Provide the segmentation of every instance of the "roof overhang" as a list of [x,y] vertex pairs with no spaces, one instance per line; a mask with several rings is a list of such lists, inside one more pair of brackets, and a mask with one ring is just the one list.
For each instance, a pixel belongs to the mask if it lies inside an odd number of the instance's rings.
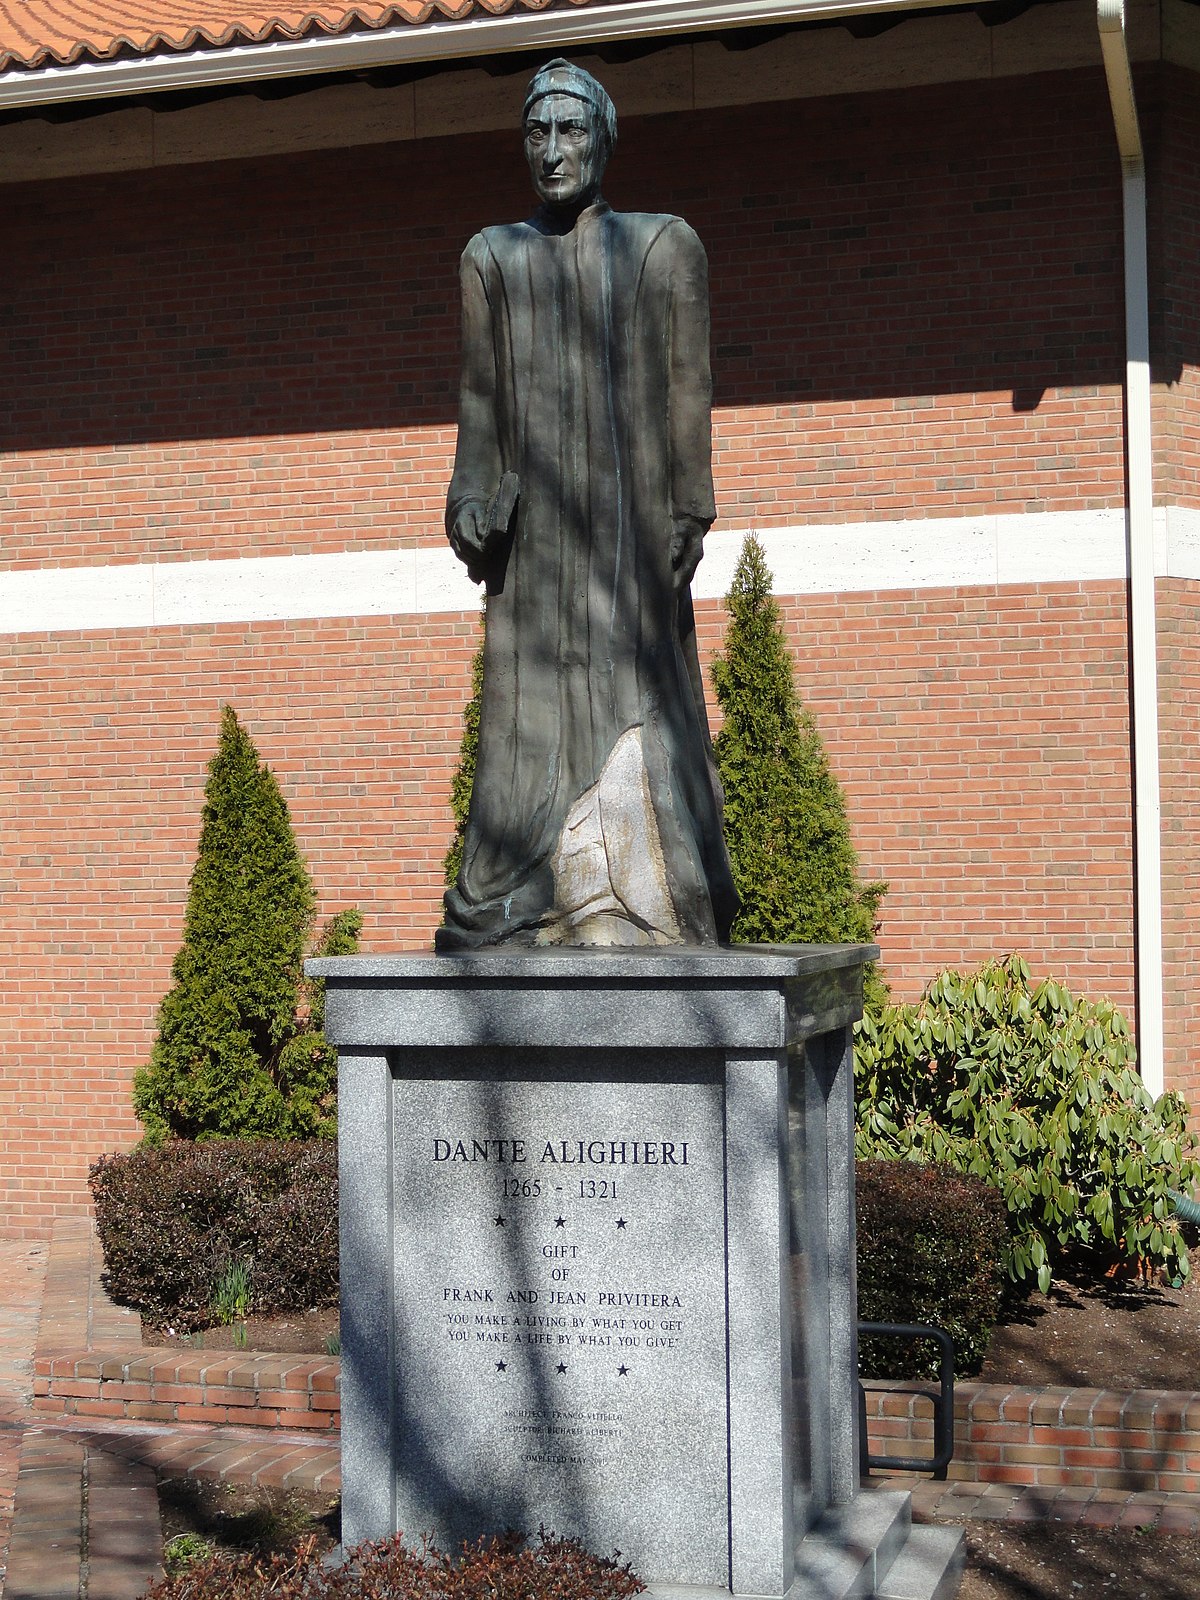
[[947,0],[627,0],[619,4],[590,6],[584,9],[474,17],[460,22],[442,21],[241,46],[156,54],[33,69],[16,69],[0,74],[0,110],[295,77],[472,58],[507,52],[584,48],[597,42],[658,38],[724,29],[840,20],[866,14],[895,15],[945,6]]

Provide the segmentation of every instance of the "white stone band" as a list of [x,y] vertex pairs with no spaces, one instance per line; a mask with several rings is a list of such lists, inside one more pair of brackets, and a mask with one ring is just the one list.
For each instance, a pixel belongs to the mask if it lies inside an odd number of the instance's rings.
[[[0,572],[0,636],[382,615],[412,616],[471,613],[479,607],[479,592],[446,546],[269,558],[138,563]],[[795,526],[758,530],[779,596],[837,594],[1121,580],[1126,576],[1125,513],[1114,510]],[[1200,509],[1164,506],[1155,512],[1156,571],[1159,576],[1200,581]],[[714,530],[692,590],[697,599],[720,598],[728,589],[746,529]]]

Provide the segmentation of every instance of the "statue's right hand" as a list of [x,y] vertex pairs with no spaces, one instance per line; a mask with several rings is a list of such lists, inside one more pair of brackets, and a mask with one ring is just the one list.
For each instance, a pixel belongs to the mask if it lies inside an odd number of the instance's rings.
[[452,549],[457,557],[466,564],[470,573],[473,565],[477,564],[485,551],[487,507],[482,501],[468,501],[463,504],[456,513],[448,535]]

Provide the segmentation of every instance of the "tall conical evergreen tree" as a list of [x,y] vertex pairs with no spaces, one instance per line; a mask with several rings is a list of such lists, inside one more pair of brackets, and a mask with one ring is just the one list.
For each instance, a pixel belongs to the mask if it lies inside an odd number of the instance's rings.
[[[723,654],[714,659],[712,676],[725,723],[715,742],[716,759],[725,790],[725,832],[742,907],[731,932],[734,942],[794,943],[871,942],[886,884],[860,882],[841,788],[833,774],[813,718],[799,700],[768,567],[759,541],[751,535],[746,538],[727,600],[730,617]],[[871,973],[867,992],[874,1001],[887,996],[881,978]]]
[[[483,680],[484,645],[482,636],[472,659],[471,674],[471,694],[463,713],[463,726],[458,763],[452,779],[450,802],[455,824],[455,833],[443,861],[444,878],[447,886],[454,886],[461,868],[466,825],[474,780],[478,749]],[[486,608],[480,616],[481,636],[486,624]]]
[[[197,861],[190,881],[183,944],[172,965],[173,985],[158,1009],[158,1034],[148,1066],[135,1076],[134,1105],[149,1137],[287,1137],[327,1131],[331,1083],[337,1065],[329,1046],[297,1016],[305,944],[315,909],[315,891],[293,835],[287,807],[276,781],[230,707],[223,708],[218,753],[209,765]],[[340,946],[345,944],[346,926],[335,918]],[[299,1053],[295,1046],[300,1035],[307,1035]]]

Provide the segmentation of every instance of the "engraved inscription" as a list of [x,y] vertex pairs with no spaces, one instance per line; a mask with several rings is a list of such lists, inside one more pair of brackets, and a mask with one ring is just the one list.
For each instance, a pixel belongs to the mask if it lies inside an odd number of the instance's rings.
[[580,1508],[623,1527],[660,1528],[677,1496],[687,1495],[717,1561],[727,1517],[723,1101],[716,1082],[501,1080],[407,1080],[397,1087],[393,1128],[398,1405],[430,1463],[431,1481],[457,1481],[468,1463],[473,1495],[487,1504],[498,1525],[535,1518],[549,1526],[579,1526]]
[[[682,1349],[686,1342],[685,1292],[668,1284],[649,1288],[624,1287],[598,1277],[590,1237],[598,1218],[583,1209],[564,1215],[574,1202],[617,1201],[622,1192],[637,1204],[654,1205],[653,1184],[631,1194],[629,1183],[614,1176],[570,1178],[560,1184],[552,1181],[558,1168],[585,1165],[638,1169],[645,1178],[655,1169],[685,1171],[691,1164],[687,1139],[502,1137],[458,1132],[432,1136],[428,1158],[435,1164],[473,1171],[463,1179],[470,1184],[479,1166],[550,1165],[549,1176],[498,1176],[498,1194],[501,1201],[552,1202],[557,1214],[547,1222],[546,1206],[515,1207],[492,1218],[494,1226],[515,1226],[525,1234],[552,1226],[555,1231],[573,1229],[576,1236],[542,1241],[535,1246],[544,1268],[536,1283],[444,1285],[441,1291],[444,1307],[506,1304],[513,1314],[466,1314],[454,1309],[444,1310],[445,1330],[450,1343],[558,1348],[562,1354],[611,1350],[664,1353]],[[617,1232],[629,1235],[630,1219],[623,1215],[608,1219]],[[516,1312],[521,1305],[545,1307],[551,1315]],[[554,1371],[564,1377],[571,1369],[561,1362]],[[618,1377],[628,1377],[629,1367],[613,1368]]]

